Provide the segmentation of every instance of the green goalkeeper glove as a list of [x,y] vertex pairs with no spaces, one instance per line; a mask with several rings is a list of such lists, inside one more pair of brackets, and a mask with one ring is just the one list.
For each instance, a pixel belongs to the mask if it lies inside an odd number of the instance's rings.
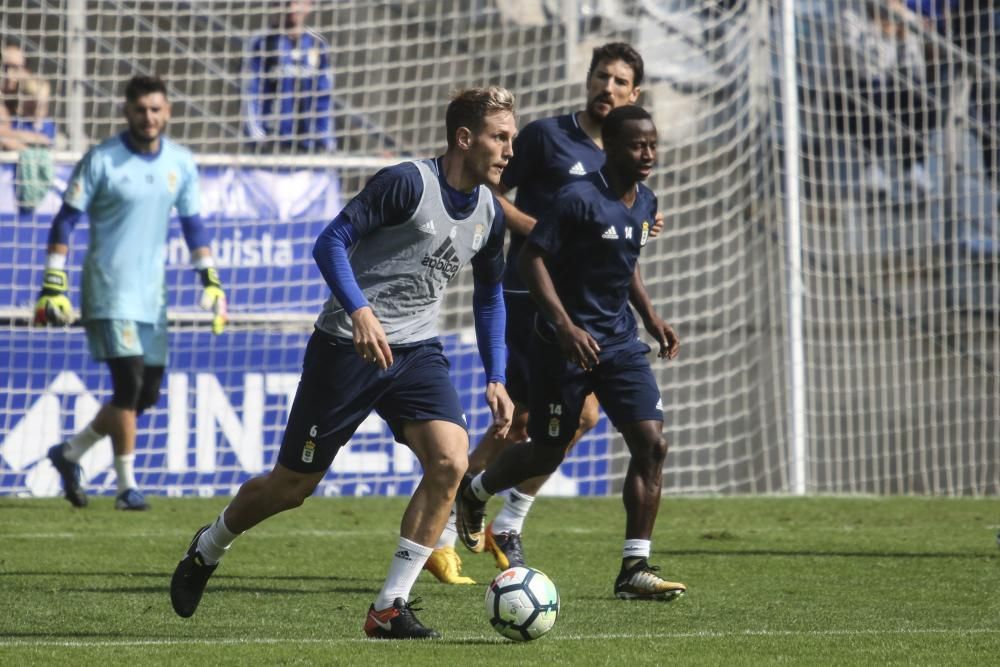
[[66,295],[68,284],[67,274],[64,270],[50,268],[45,270],[43,278],[43,285],[34,312],[33,324],[37,326],[53,325],[58,326],[67,326],[75,320],[75,315],[70,301]]
[[204,288],[200,301],[201,309],[213,312],[212,327],[212,332],[217,335],[222,333],[228,320],[227,300],[216,270],[210,267],[198,270]]

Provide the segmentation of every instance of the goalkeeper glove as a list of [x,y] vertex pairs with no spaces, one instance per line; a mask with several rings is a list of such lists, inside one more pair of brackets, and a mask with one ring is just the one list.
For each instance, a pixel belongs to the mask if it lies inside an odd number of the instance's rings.
[[66,271],[50,268],[45,270],[43,278],[43,284],[34,312],[33,324],[37,326],[55,325],[60,326],[67,326],[75,320],[75,315],[70,301],[66,295],[68,284]]
[[212,332],[217,335],[222,333],[228,319],[227,300],[222,285],[215,268],[210,267],[198,270],[204,288],[200,301],[200,308],[213,312],[212,327]]

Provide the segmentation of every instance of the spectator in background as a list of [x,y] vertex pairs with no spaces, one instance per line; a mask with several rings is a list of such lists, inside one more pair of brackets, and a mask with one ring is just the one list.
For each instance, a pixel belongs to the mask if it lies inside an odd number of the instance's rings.
[[332,78],[328,43],[319,35],[305,27],[313,6],[312,0],[288,0],[280,25],[252,39],[247,48],[244,63],[244,80],[243,109],[246,134],[266,150],[304,151],[308,152],[331,151],[335,149],[331,115],[331,98]]
[[17,129],[11,121],[18,115],[19,95],[22,82],[31,76],[27,67],[25,56],[18,45],[7,44],[0,48],[0,103],[0,150],[9,150],[20,151],[30,145],[50,145],[50,139],[43,134],[32,130]]
[[971,93],[971,115],[983,130],[979,132],[985,166],[995,187],[1000,187],[1000,143],[997,139],[1000,134],[1000,85],[997,80],[1000,75],[1000,9],[996,1],[986,2],[979,0],[959,0],[959,6],[952,14],[952,27],[956,45],[968,53],[983,69],[972,72],[973,86]]
[[56,141],[56,127],[54,122],[48,118],[50,87],[49,82],[37,77],[31,77],[21,81],[19,85],[17,115],[12,118],[10,125],[16,131],[44,136],[47,140],[47,144],[35,143],[27,146],[20,151],[15,177],[15,193],[21,213],[30,213],[45,196],[54,178],[54,167],[51,147]]
[[851,9],[844,11],[833,47],[836,75],[843,80],[837,85],[830,106],[839,131],[860,140],[874,161],[867,175],[868,185],[875,190],[888,191],[892,184],[880,164],[897,157],[910,186],[925,192],[931,188],[931,180],[924,167],[926,148],[923,138],[938,125],[939,117],[935,102],[928,97],[927,61],[923,41],[908,29],[902,16],[897,15],[898,3],[894,1],[867,0],[861,13]]

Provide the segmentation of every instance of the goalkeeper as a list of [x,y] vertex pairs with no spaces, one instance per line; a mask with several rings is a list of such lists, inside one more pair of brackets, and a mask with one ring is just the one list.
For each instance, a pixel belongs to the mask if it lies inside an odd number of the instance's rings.
[[165,296],[165,250],[171,209],[176,207],[195,269],[199,271],[204,289],[201,306],[213,312],[212,332],[221,333],[226,321],[226,300],[209,251],[209,234],[199,217],[199,186],[197,170],[190,152],[164,135],[171,114],[165,85],[158,77],[136,76],[126,85],[124,113],[128,129],[89,150],[74,169],[61,208],[52,223],[48,241],[48,255],[41,294],[34,312],[34,324],[64,326],[74,321],[65,269],[70,232],[86,211],[90,220],[89,243],[82,274],[82,318],[93,359],[106,362],[110,371],[113,395],[88,425],[68,441],[49,448],[48,457],[60,475],[66,499],[77,508],[88,503],[81,482],[80,457],[102,437],[111,436],[117,480],[116,510],[149,510],[135,479],[134,466],[137,415],[156,404],[167,358],[167,326]]

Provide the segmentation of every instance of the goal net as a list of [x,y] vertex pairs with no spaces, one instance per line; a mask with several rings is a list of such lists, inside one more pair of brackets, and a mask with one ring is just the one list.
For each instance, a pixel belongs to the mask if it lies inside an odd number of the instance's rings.
[[[647,63],[641,103],[653,113],[659,132],[659,165],[649,182],[668,221],[662,235],[644,248],[641,271],[655,306],[683,338],[680,358],[652,362],[663,392],[669,453],[663,482],[666,493],[858,493],[993,494],[1000,492],[1000,416],[997,259],[997,20],[987,11],[957,9],[926,20],[910,12],[871,14],[862,0],[787,2],[780,0],[445,0],[378,2],[316,0],[305,22],[308,35],[291,47],[279,38],[288,19],[285,3],[224,1],[86,2],[79,0],[0,0],[0,37],[26,58],[21,81],[40,78],[50,86],[47,116],[54,124],[52,184],[40,199],[24,206],[31,164],[16,150],[0,153],[0,383],[0,494],[53,495],[59,487],[45,450],[85,426],[111,393],[107,370],[90,359],[82,329],[40,330],[27,326],[42,274],[48,229],[72,165],[88,147],[121,130],[122,85],[134,74],[157,74],[166,79],[174,109],[168,133],[195,153],[201,172],[202,206],[231,304],[232,324],[216,338],[195,305],[199,290],[178,225],[173,227],[167,256],[171,355],[159,403],[140,419],[136,470],[142,489],[161,494],[227,494],[274,462],[313,320],[329,292],[311,258],[312,242],[348,199],[382,166],[437,154],[444,148],[443,111],[451,91],[468,85],[501,84],[516,92],[520,123],[583,108],[585,75],[593,46],[620,39],[635,44]],[[410,494],[419,478],[419,464],[374,416],[342,451],[317,492],[330,495]],[[450,288],[442,315],[444,340],[475,443],[489,424],[471,318],[471,273],[463,271]],[[618,494],[630,456],[604,417],[549,482],[548,494]],[[113,489],[110,446],[102,442],[82,460],[89,489]],[[81,222],[70,241],[70,296],[77,305],[87,225]],[[267,99],[310,100],[284,116]],[[4,101],[21,123],[26,108],[6,93]]]

